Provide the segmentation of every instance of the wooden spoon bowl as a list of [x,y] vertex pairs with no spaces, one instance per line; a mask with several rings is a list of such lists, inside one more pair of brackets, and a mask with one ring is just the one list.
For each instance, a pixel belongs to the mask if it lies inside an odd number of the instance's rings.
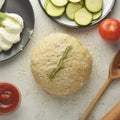
[[114,57],[111,64],[110,63],[109,72],[108,78],[102,87],[97,94],[88,107],[80,120],[87,120],[88,116],[96,104],[97,102],[103,94],[110,84],[111,82],[112,81],[116,79],[120,78],[120,49]]
[[109,68],[110,74],[109,75],[112,80],[119,78],[120,78],[120,50],[119,50],[113,59],[113,60],[111,64],[110,69]]

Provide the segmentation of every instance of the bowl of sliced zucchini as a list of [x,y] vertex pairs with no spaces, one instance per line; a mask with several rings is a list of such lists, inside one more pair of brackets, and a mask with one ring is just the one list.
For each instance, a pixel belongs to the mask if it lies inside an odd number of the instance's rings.
[[58,23],[62,25],[74,28],[86,28],[94,25],[98,23],[108,15],[112,10],[115,4],[116,0],[39,0],[40,5],[45,13],[53,20]]

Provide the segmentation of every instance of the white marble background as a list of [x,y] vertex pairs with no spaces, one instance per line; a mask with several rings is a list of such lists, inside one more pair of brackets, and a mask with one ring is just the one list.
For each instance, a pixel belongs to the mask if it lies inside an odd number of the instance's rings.
[[[113,44],[103,41],[98,32],[98,25],[91,29],[82,31],[78,29],[72,29],[59,25],[46,16],[40,7],[37,0],[30,0],[32,4],[34,10],[35,16],[35,26],[34,33],[29,43],[26,47],[20,54],[8,61],[0,63],[0,82],[9,82],[14,84],[21,90],[22,98],[21,105],[17,111],[12,114],[5,116],[0,116],[0,120],[79,120],[81,116],[91,101],[103,84],[107,78],[109,65],[114,55],[120,47],[120,41]],[[65,33],[70,34],[79,39],[84,46],[88,48],[93,58],[93,68],[90,80],[80,91],[71,95],[61,98],[52,96],[48,94],[38,87],[33,78],[30,68],[30,59],[32,51],[36,44],[45,36],[54,32],[61,32]],[[103,115],[113,106],[120,100],[120,79],[113,81],[92,112],[87,120],[100,120]],[[119,11],[120,5],[120,1],[117,0],[114,10],[109,17],[113,17],[120,20],[120,15]]]

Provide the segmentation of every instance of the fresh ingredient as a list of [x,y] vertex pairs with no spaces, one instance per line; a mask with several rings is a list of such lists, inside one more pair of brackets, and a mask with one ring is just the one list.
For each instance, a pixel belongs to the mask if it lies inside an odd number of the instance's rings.
[[82,26],[85,26],[91,23],[92,19],[92,14],[85,9],[86,8],[82,8],[78,10],[77,10],[75,14],[75,18],[74,18],[76,23]]
[[83,6],[82,7],[86,6],[84,4],[84,0],[82,0],[78,3],[81,3],[79,4]]
[[101,120],[119,120],[120,118],[120,102],[118,103],[105,115]]
[[14,85],[7,83],[0,83],[0,114],[6,114],[10,113],[14,111],[18,108],[20,101],[20,94],[18,90]]
[[0,52],[4,50],[5,51],[9,50],[12,46],[13,44],[19,42],[20,40],[20,33],[22,32],[24,24],[23,25],[23,21],[22,17],[19,16],[19,15],[12,13],[4,13],[0,12]]
[[44,5],[45,10],[48,3],[50,0],[46,0],[45,4]]
[[[75,22],[79,25],[82,26],[86,26],[92,23],[92,21],[93,21],[100,18],[102,16],[103,0],[46,0],[44,6],[45,9],[49,16],[50,15],[52,17],[58,17],[62,16],[64,12],[66,13],[66,17],[71,20]],[[84,24],[83,22],[84,19]],[[81,22],[82,20],[82,24]]]
[[74,20],[74,15],[77,9],[78,11],[79,8],[83,8],[82,7],[79,3],[68,3],[67,7],[66,8],[66,15],[70,20]]
[[0,13],[0,51],[5,50],[7,50],[11,48],[13,44],[19,41],[20,39],[20,34],[23,28],[23,20],[19,15],[11,13],[8,14],[7,12],[6,14],[1,12]]
[[0,0],[0,10],[5,2],[5,0]]
[[93,14],[93,20],[95,20],[101,17],[102,13],[102,10],[98,11],[100,12],[94,13]]
[[85,0],[85,5],[87,9],[91,12],[95,13],[101,10],[103,5],[103,0]]
[[60,7],[65,6],[68,2],[68,0],[51,0],[52,3],[56,6]]
[[108,19],[103,20],[100,25],[99,28],[99,32],[101,36],[105,41],[112,42],[117,41],[120,37],[120,22],[117,20],[112,18],[108,18]]
[[71,2],[76,3],[82,1],[80,0],[69,0],[69,2]]
[[47,5],[45,5],[45,9],[48,14],[53,17],[58,17],[62,15],[65,9],[64,5],[63,7],[58,7],[54,5],[53,4],[51,1],[45,1],[48,3],[44,3]]
[[59,61],[58,65],[57,66],[52,72],[49,77],[51,81],[52,78],[53,79],[57,72],[61,70],[64,66],[63,63],[64,65],[64,60],[65,60],[69,52],[72,48],[71,44],[70,46],[66,47],[66,48],[62,56]]

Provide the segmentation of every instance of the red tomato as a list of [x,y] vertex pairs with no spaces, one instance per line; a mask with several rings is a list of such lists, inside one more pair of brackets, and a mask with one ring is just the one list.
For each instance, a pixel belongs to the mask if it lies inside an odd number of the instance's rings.
[[120,37],[120,22],[118,20],[111,18],[110,18],[103,20],[100,24],[99,28],[99,32],[103,39],[109,42],[113,42],[118,40]]
[[15,111],[18,106],[20,102],[20,94],[18,90],[14,85],[7,83],[0,83],[0,114],[5,114]]

